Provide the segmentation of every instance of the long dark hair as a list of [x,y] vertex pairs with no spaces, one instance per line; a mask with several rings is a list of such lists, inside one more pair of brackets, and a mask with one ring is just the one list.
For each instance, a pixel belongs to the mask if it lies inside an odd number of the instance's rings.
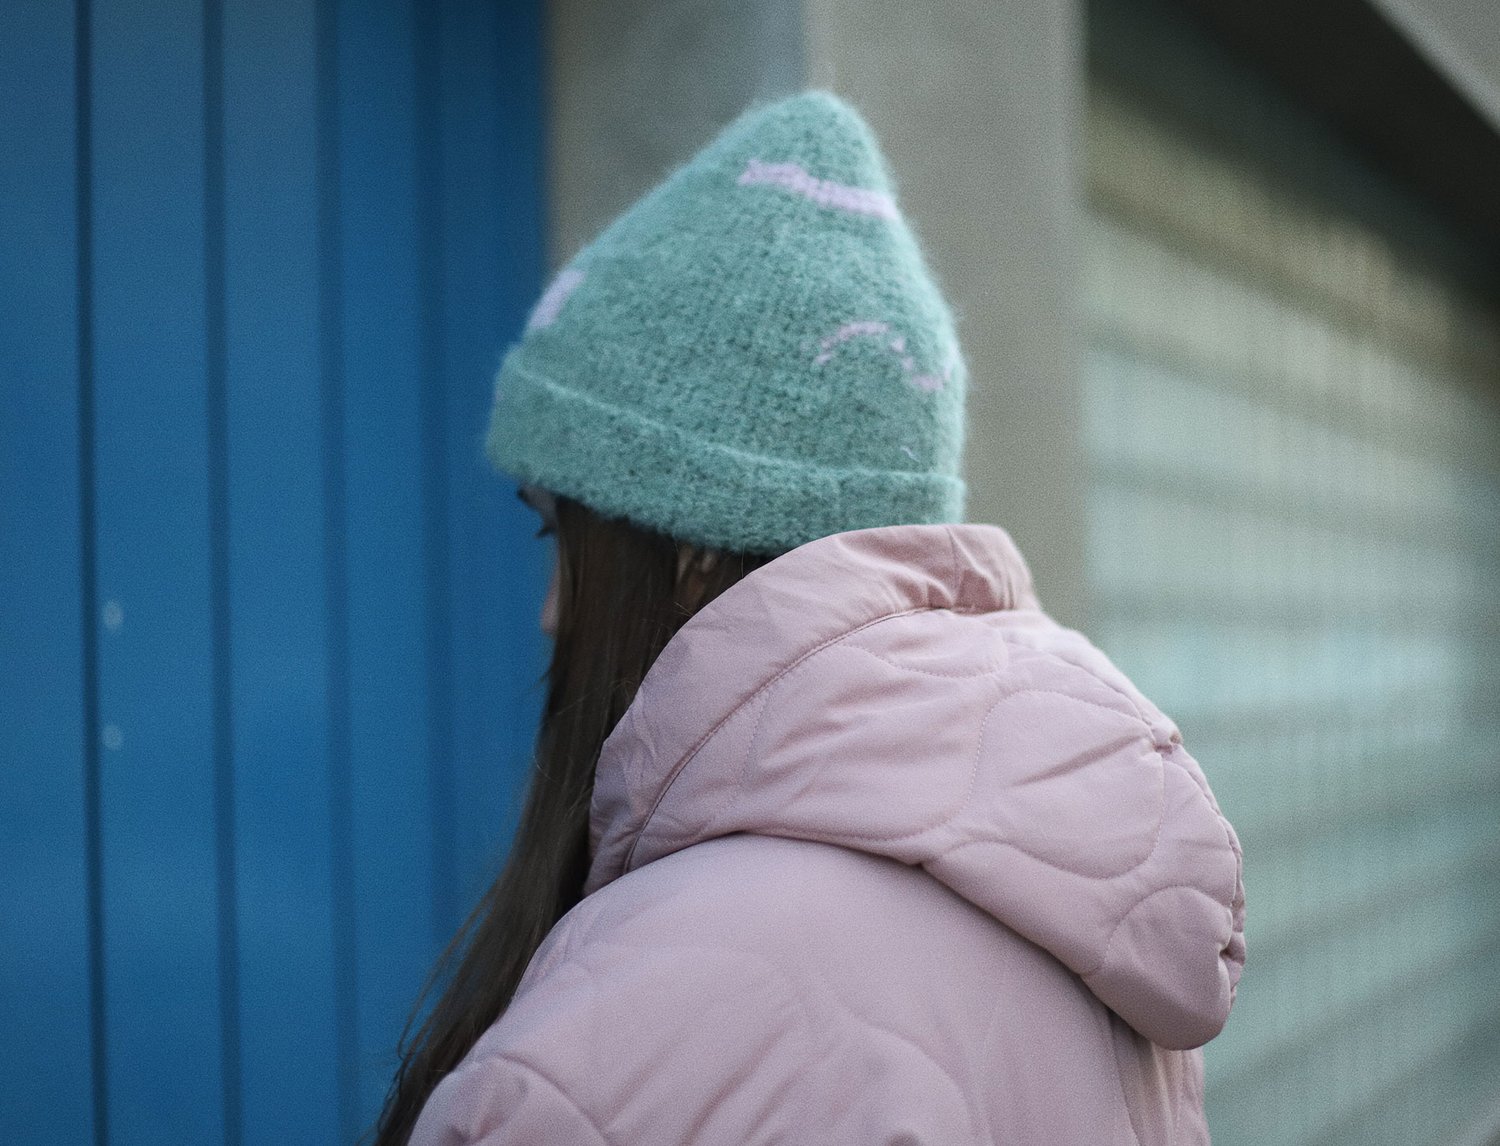
[[[440,957],[419,998],[399,1047],[400,1062],[374,1133],[374,1146],[405,1146],[426,1099],[508,1005],[530,959],[553,925],[581,899],[589,864],[589,815],[596,765],[602,745],[631,702],[643,677],[669,640],[692,614],[772,555],[686,552],[689,560],[681,577],[682,547],[670,537],[598,515],[578,503],[560,496],[557,500],[558,611],[546,700],[528,794],[506,865]],[[428,999],[435,999],[425,1017],[418,1021]]]

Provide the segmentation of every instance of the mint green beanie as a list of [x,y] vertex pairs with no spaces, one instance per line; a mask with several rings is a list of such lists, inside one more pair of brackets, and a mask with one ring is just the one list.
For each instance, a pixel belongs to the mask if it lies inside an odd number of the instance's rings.
[[500,369],[487,446],[495,465],[522,480],[683,541],[749,553],[777,553],[829,534],[872,526],[960,521],[965,497],[960,473],[966,375],[950,314],[894,201],[889,173],[868,126],[848,105],[828,93],[812,92],[749,111],[606,229],[556,276]]

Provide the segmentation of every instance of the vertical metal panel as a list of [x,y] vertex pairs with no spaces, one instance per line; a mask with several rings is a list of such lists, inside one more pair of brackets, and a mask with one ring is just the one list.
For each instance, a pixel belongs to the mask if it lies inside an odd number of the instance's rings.
[[29,1141],[196,1142],[350,1141],[372,1120],[394,1065],[395,1040],[433,956],[494,869],[527,771],[543,642],[535,626],[547,556],[508,482],[489,472],[481,451],[493,371],[542,278],[540,6],[481,3],[176,0],[77,12],[37,4],[4,13],[0,155],[0,386],[4,625],[0,627],[0,907],[0,1053],[12,1067],[0,1085],[3,1133]]
[[551,545],[530,540],[536,517],[514,497],[513,483],[492,473],[482,451],[495,372],[506,341],[517,333],[545,275],[542,143],[541,6],[465,1],[441,5],[442,369],[449,401],[447,410],[448,564],[452,646],[451,707],[452,821],[454,881],[439,892],[438,921],[445,934],[457,926],[497,870],[529,770],[532,740],[539,713],[544,646],[535,609],[545,591]]
[[24,3],[0,8],[0,237],[0,387],[0,791],[0,1021],[6,1066],[0,1085],[0,1128],[15,1141],[89,1142],[93,1138],[84,746],[82,617],[94,624],[93,602],[84,605],[79,482],[79,323],[74,13],[67,4]]
[[[1500,525],[1500,315],[1492,303],[1468,294],[1429,249],[1420,255],[1310,190],[1271,176],[1260,161],[1214,148],[1173,127],[1169,115],[1101,82],[1090,97],[1089,449],[1092,471],[1092,582],[1100,642],[1183,726],[1245,843],[1250,958],[1234,1017],[1207,1053],[1208,1106],[1216,1143],[1440,1143],[1500,1081],[1500,995],[1488,965],[1500,928],[1496,722]],[[1262,98],[1238,114],[1263,116],[1305,161],[1348,164],[1289,109]],[[1417,207],[1410,234],[1428,228]]]
[[112,1142],[215,1141],[223,1138],[217,856],[212,688],[209,453],[206,367],[202,12],[196,3],[171,2],[103,4],[93,11],[93,191],[97,549],[99,602],[117,601],[124,621],[100,636],[98,679],[104,755],[101,770],[110,1134]]
[[341,1140],[355,1138],[361,1124],[358,1108],[358,997],[352,808],[347,549],[345,534],[346,448],[344,422],[344,343],[340,117],[339,0],[316,0],[316,127],[318,174],[317,241],[320,467],[323,536],[320,557],[327,631],[327,667],[323,690],[328,731],[329,834],[332,881],[331,926],[335,965],[334,1006],[337,1054],[336,1101]]
[[240,996],[244,1142],[338,1142],[337,1065],[327,708],[328,638],[321,557],[324,541],[319,370],[316,19],[314,0],[227,0],[223,17],[228,507]]
[[454,619],[449,588],[451,515],[448,415],[452,403],[444,382],[444,276],[446,251],[443,242],[441,96],[441,19],[437,0],[416,0],[413,23],[416,223],[419,312],[419,359],[418,376],[422,464],[420,481],[423,527],[422,550],[425,593],[424,637],[426,666],[428,807],[434,829],[429,840],[433,941],[441,945],[451,892],[455,882],[453,835],[455,804],[453,755],[454,719],[452,696]]
[[410,5],[341,3],[338,36],[343,408],[349,654],[351,822],[355,864],[355,952],[358,963],[357,1093],[364,1118],[377,1108],[390,1078],[394,1042],[436,949],[432,887],[433,833],[449,828],[433,822],[430,784],[429,667],[426,634],[429,586],[424,558],[422,344],[415,26]]
[[220,1031],[220,1062],[223,1087],[224,1146],[240,1146],[242,1135],[242,1090],[235,789],[232,618],[230,611],[230,573],[227,354],[227,292],[225,259],[224,38],[222,0],[203,0],[204,133],[204,314],[209,514],[209,567],[211,623],[213,754],[211,764],[213,780]]

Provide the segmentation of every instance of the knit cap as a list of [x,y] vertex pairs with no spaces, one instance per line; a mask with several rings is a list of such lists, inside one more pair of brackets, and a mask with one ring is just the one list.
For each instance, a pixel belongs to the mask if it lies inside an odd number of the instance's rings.
[[832,533],[874,526],[961,521],[965,488],[960,478],[966,375],[951,317],[894,198],[890,174],[870,130],[854,110],[832,94],[811,92],[751,110],[603,231],[555,277],[501,366],[486,447],[494,465],[524,481],[681,540],[736,552],[777,553]]

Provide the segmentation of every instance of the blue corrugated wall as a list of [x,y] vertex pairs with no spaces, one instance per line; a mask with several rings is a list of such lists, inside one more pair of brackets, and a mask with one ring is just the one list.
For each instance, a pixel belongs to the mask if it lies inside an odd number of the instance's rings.
[[510,484],[488,472],[480,451],[491,376],[542,276],[540,3],[505,0],[9,0],[0,10],[0,1063],[0,1139],[18,1143],[349,1143],[377,1112],[403,1020],[431,960],[501,860],[531,747],[544,651],[535,620],[548,558]]

